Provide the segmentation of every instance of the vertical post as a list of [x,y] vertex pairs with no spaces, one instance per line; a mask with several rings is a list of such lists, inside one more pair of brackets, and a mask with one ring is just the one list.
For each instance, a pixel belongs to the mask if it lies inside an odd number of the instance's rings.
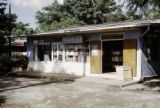
[[51,43],[51,61],[53,61],[53,45],[55,44]]
[[65,45],[63,43],[63,62],[65,62]]
[[85,44],[83,42],[83,48],[82,46],[83,50],[82,49],[83,52],[83,76],[87,75],[86,74],[86,73],[85,60]]
[[100,45],[101,43],[100,48],[101,52],[100,50],[101,56],[101,60],[100,58],[101,66],[101,72],[99,73],[103,74],[103,46],[102,35],[100,35]]
[[11,59],[11,4],[9,4],[9,38],[8,36],[9,42],[9,56]]
[[38,47],[39,46],[35,45],[35,61],[38,61]]
[[57,59],[59,62],[59,57],[60,45],[59,43],[56,43],[57,50],[56,55],[57,53]]
[[135,80],[140,80],[142,76],[142,72],[141,74],[142,70],[141,72],[142,64],[142,52],[141,39],[139,37],[137,40],[137,76]]

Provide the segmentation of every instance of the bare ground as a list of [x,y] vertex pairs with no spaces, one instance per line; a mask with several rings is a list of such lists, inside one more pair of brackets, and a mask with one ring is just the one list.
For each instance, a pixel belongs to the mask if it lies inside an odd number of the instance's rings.
[[121,90],[118,86],[116,86],[119,81],[112,80],[103,78],[91,77],[84,77],[82,78],[77,79],[74,81],[52,82],[47,81],[42,79],[24,78],[14,78],[2,79],[1,77],[0,92],[0,107],[3,108],[159,108],[160,104],[160,93],[156,92],[140,91]]

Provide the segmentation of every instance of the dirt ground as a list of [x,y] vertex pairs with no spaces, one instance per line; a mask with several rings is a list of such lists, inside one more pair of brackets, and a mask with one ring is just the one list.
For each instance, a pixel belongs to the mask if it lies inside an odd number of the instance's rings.
[[10,77],[3,79],[1,77],[0,84],[0,108],[159,108],[160,104],[160,92],[138,91],[122,90],[117,86],[115,85],[120,82],[118,81],[112,80],[104,78],[90,77],[85,77],[77,79],[74,81],[58,82],[60,83],[48,82],[40,79],[26,78],[10,78]]

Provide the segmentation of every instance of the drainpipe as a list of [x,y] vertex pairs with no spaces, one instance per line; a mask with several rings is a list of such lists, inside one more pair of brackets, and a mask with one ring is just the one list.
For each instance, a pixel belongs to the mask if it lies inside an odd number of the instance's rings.
[[150,25],[148,25],[146,30],[144,32],[139,38],[140,39],[147,34],[150,30]]
[[139,66],[137,70],[138,74],[137,72],[137,77],[136,78],[138,81],[143,80],[142,77],[142,55],[143,57],[142,52],[142,45],[141,40],[150,30],[150,25],[148,25],[147,28],[143,33],[144,34],[140,34],[142,35],[137,39],[137,49],[141,49],[139,50],[138,51],[138,55],[137,60],[141,60],[136,62],[138,63],[136,64],[139,64],[136,66]]

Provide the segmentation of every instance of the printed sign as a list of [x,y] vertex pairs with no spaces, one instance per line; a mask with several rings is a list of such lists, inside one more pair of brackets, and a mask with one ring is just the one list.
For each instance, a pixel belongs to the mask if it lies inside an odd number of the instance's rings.
[[83,41],[83,40],[82,36],[75,36],[73,37],[64,37],[62,41],[64,42],[62,43],[82,43]]

